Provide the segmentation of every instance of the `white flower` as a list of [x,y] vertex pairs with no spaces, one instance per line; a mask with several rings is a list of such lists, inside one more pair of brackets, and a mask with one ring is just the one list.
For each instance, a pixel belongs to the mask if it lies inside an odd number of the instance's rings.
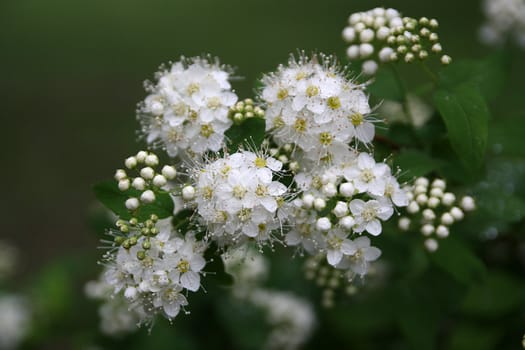
[[379,196],[383,196],[385,192],[386,181],[385,181],[390,174],[390,170],[386,164],[382,163],[376,163],[370,155],[366,153],[361,153],[358,157],[356,166],[346,168],[344,171],[344,175],[347,180],[352,182],[359,193],[369,192],[373,195]]
[[[228,117],[228,111],[237,101],[237,96],[231,91],[231,87],[228,81],[231,71],[228,67],[220,65],[217,60],[196,57],[189,59],[184,59],[173,64],[170,69],[164,69],[157,74],[158,82],[154,85],[150,83],[148,89],[151,93],[139,107],[139,118],[146,141],[150,144],[164,147],[169,155],[173,157],[182,152],[199,155],[209,150],[218,151],[224,143],[224,132],[231,126],[232,122]],[[156,163],[154,159],[150,159],[152,164]]]
[[370,245],[370,238],[363,236],[355,239],[353,242],[356,250],[354,254],[349,257],[350,269],[355,273],[361,276],[365,276],[368,270],[369,263],[374,261],[378,259],[381,255],[381,251],[377,248]]
[[379,200],[372,200],[365,202],[359,199],[355,199],[351,201],[349,207],[356,221],[355,232],[362,232],[366,230],[369,233],[375,236],[379,235],[381,233],[382,229],[379,219],[384,221],[390,218],[394,212],[391,204],[387,199],[380,198]]
[[357,249],[353,241],[347,238],[347,234],[340,230],[334,229],[329,232],[326,239],[327,244],[326,251],[327,261],[330,265],[335,266],[342,260],[343,256],[353,255]]

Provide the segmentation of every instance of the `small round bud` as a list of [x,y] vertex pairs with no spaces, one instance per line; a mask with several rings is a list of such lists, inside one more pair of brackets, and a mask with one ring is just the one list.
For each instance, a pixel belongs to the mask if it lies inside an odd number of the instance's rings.
[[427,203],[428,207],[431,208],[436,208],[440,203],[440,199],[436,197],[430,197]]
[[151,167],[156,166],[159,164],[159,160],[157,156],[154,154],[150,154],[146,156],[145,160],[145,164]]
[[319,218],[316,222],[316,228],[321,231],[327,231],[331,229],[332,225],[329,219],[325,217],[321,217],[323,218]]
[[426,17],[421,17],[419,20],[420,25],[425,26],[429,25],[429,19]]
[[419,59],[424,60],[427,58],[428,58],[428,52],[424,50],[421,50],[418,54]]
[[454,217],[449,213],[444,213],[441,217],[441,222],[444,226],[445,225],[449,226],[454,223]]
[[292,161],[294,162],[290,162],[288,166],[289,166],[290,171],[295,172],[297,172],[298,171],[300,167],[298,162],[296,161]]
[[433,225],[429,224],[424,224],[421,229],[421,233],[425,236],[429,236],[435,231],[435,227]]
[[444,192],[442,199],[442,203],[447,206],[450,206],[455,202],[456,198],[454,194],[449,192],[445,193]]
[[396,43],[396,37],[394,35],[390,35],[387,39],[387,44],[392,45]]
[[460,208],[456,207],[452,207],[450,211],[450,213],[455,220],[461,220],[464,218],[464,214],[462,210]]
[[443,65],[447,65],[451,63],[452,61],[451,57],[447,55],[443,55],[441,58],[441,62]]
[[434,197],[441,198],[443,195],[443,191],[442,189],[437,187],[433,187],[430,192],[430,195]]
[[293,147],[292,144],[288,143],[283,145],[283,150],[288,153],[292,152],[293,151]]
[[376,35],[379,40],[383,40],[387,39],[390,35],[390,30],[388,27],[382,26],[377,31]]
[[176,176],[177,173],[174,167],[172,166],[167,165],[162,168],[161,172],[164,177],[169,180],[173,180]]
[[137,251],[137,259],[139,260],[143,260],[146,258],[146,254],[145,251]]
[[415,214],[415,213],[419,212],[420,208],[417,202],[413,201],[412,202],[411,201],[407,207],[407,212],[411,214]]
[[339,218],[347,215],[348,213],[348,205],[346,202],[338,201],[336,204],[336,205],[333,210],[334,215]]
[[435,179],[432,183],[432,185],[431,186],[435,188],[439,188],[443,190],[443,192],[446,188],[446,182],[444,180],[440,179]]
[[145,180],[141,177],[138,177],[134,178],[131,185],[132,185],[132,187],[136,189],[141,191],[145,189],[146,185],[146,184]]
[[355,32],[359,33],[365,29],[366,27],[365,23],[359,22],[354,25]]
[[149,250],[151,247],[151,242],[148,240],[144,240],[142,244],[142,248],[146,250]]
[[439,25],[438,21],[435,19],[430,19],[429,23],[430,27],[435,28],[437,28]]
[[119,181],[124,179],[128,177],[127,176],[126,172],[122,169],[117,169],[115,174],[114,177],[116,181]]
[[401,217],[398,222],[398,227],[403,231],[408,231],[411,223],[411,220],[407,217]]
[[312,194],[304,194],[302,198],[304,207],[308,209],[313,207],[314,202],[315,198]]
[[367,58],[371,55],[372,55],[374,51],[374,47],[370,44],[368,43],[364,43],[359,46],[359,51],[361,59],[362,58]]
[[313,203],[315,209],[319,211],[323,210],[326,206],[326,201],[324,199],[320,198],[316,198]]
[[430,41],[435,42],[439,40],[439,37],[437,33],[430,33],[429,38]]
[[354,25],[360,21],[361,21],[361,13],[354,13],[349,17],[348,21],[350,25]]
[[417,53],[421,50],[421,45],[417,44],[413,44],[411,48],[412,52]]
[[155,201],[155,196],[154,192],[150,190],[147,190],[143,192],[140,197],[141,202],[146,203],[146,204],[151,203]]
[[414,189],[414,191],[413,191],[415,195],[423,194],[427,194],[426,193],[428,189],[426,186],[417,185]]
[[425,240],[424,245],[428,252],[429,251],[431,253],[435,252],[438,249],[439,245],[438,243],[435,239],[431,238],[430,238]]
[[136,158],[132,156],[133,157],[128,157],[125,161],[125,166],[129,169],[130,169],[134,168],[137,164],[137,160]]
[[147,156],[147,152],[143,151],[139,151],[136,156],[136,159],[138,163],[143,163],[145,160]]
[[442,44],[436,43],[434,44],[433,44],[431,49],[432,51],[432,52],[436,53],[440,53],[442,50],[442,46],[440,45]]
[[435,219],[436,217],[436,216],[433,210],[427,208],[422,211],[423,218],[428,221],[431,221]]
[[193,200],[195,197],[195,188],[192,186],[185,186],[182,190],[182,196],[184,200]]
[[167,181],[167,180],[163,175],[157,174],[153,179],[153,184],[158,187],[162,187],[162,186],[166,185]]
[[155,174],[155,171],[150,167],[145,167],[140,170],[140,174],[144,179],[148,180],[153,178]]
[[322,187],[322,191],[326,196],[331,197],[337,195],[337,187],[331,182],[329,182]]
[[475,202],[473,198],[469,196],[465,196],[461,199],[460,204],[461,208],[466,211],[471,211],[475,209]]
[[416,186],[420,186],[427,187],[429,185],[429,181],[428,178],[424,177],[420,177],[416,179],[415,184]]
[[358,58],[360,53],[358,45],[352,45],[348,47],[346,51],[347,56],[351,59],[356,59]]
[[128,233],[129,231],[129,226],[127,225],[121,225],[120,228],[119,228],[122,233]]
[[343,216],[339,221],[339,225],[345,229],[349,230],[350,229],[354,226],[355,222],[355,219],[351,216]]
[[362,65],[362,70],[364,74],[369,75],[373,75],[377,72],[378,68],[378,65],[376,61],[372,60],[366,60]]
[[401,45],[397,47],[397,53],[399,53],[401,55],[405,54],[407,51],[408,50],[406,46],[405,45]]
[[288,159],[289,160],[287,156],[283,154],[284,155],[280,155],[278,158],[279,161],[284,164],[288,163]]
[[375,34],[373,30],[368,28],[361,31],[361,32],[359,36],[361,42],[366,43],[371,42],[374,38]]
[[413,53],[410,52],[405,55],[404,59],[406,63],[410,63],[414,61],[415,57]]
[[352,197],[353,193],[354,195],[355,188],[353,184],[349,182],[345,182],[341,184],[339,188],[339,193],[344,197]]
[[427,28],[422,28],[420,31],[420,35],[423,37],[427,37],[430,33],[430,30]]
[[416,196],[416,202],[420,205],[425,205],[428,201],[428,196],[425,194],[420,194]]
[[449,236],[449,229],[445,226],[443,225],[439,225],[436,229],[436,233],[437,237],[441,238],[445,238]]
[[345,27],[342,34],[344,40],[349,43],[353,42],[355,39],[356,35],[355,31],[353,27]]
[[138,208],[140,204],[138,199],[133,197],[126,200],[125,205],[127,209],[132,211],[137,209]]
[[129,224],[133,226],[136,226],[138,223],[138,219],[136,218],[132,218],[129,220]]
[[391,56],[394,52],[392,48],[388,47],[385,47],[381,49],[378,55],[380,60],[383,62],[388,62],[391,60]]
[[123,179],[118,182],[118,186],[119,190],[124,191],[128,190],[130,186],[130,182],[129,179]]

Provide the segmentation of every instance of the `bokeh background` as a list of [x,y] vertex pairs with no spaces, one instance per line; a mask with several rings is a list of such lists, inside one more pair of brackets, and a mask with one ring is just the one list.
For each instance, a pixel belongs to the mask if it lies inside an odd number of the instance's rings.
[[[333,53],[343,58],[345,47],[340,35],[349,13],[379,6],[391,6],[412,17],[428,16],[440,19],[441,44],[454,59],[481,57],[493,51],[479,43],[477,32],[483,20],[480,0],[401,0],[395,1],[343,0],[149,0],[105,1],[43,0],[2,0],[0,4],[0,64],[1,166],[0,238],[8,240],[22,250],[18,273],[12,283],[22,283],[36,275],[41,267],[62,257],[89,254],[95,257],[98,239],[88,224],[95,200],[91,190],[93,184],[110,176],[125,157],[143,147],[137,142],[135,106],[145,95],[142,82],[151,77],[161,63],[176,60],[182,55],[191,56],[207,53],[220,57],[221,61],[236,67],[236,75],[244,77],[233,84],[240,98],[253,96],[254,83],[261,73],[272,70],[298,49]],[[490,106],[494,117],[502,119],[525,115],[522,98],[525,74],[524,53],[511,48],[508,77],[504,91]],[[423,74],[418,69],[409,74]]]

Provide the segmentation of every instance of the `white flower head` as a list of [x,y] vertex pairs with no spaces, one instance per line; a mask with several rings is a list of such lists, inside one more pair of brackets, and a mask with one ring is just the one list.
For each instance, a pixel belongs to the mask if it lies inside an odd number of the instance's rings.
[[183,57],[180,61],[174,63],[169,67],[162,67],[156,75],[156,83],[147,83],[147,87],[150,94],[138,107],[138,118],[142,126],[143,135],[148,143],[165,149],[170,156],[175,157],[182,152],[187,154],[200,155],[208,151],[217,151],[224,145],[224,132],[231,126],[232,122],[228,117],[229,109],[237,102],[237,98],[228,81],[232,73],[232,69],[219,63],[217,59],[197,57],[187,59]]

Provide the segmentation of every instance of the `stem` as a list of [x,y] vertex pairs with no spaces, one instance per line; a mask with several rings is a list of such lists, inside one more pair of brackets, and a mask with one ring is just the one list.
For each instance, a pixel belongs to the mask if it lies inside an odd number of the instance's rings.
[[436,74],[430,70],[424,61],[419,61],[420,65],[420,66],[427,75],[432,81],[436,86],[439,80]]
[[397,70],[394,65],[390,65],[391,69],[393,73],[397,84],[402,93],[403,96],[402,105],[403,110],[409,121],[413,128],[414,124],[414,120],[409,108],[408,101],[408,92],[405,86],[402,81],[400,76]]

